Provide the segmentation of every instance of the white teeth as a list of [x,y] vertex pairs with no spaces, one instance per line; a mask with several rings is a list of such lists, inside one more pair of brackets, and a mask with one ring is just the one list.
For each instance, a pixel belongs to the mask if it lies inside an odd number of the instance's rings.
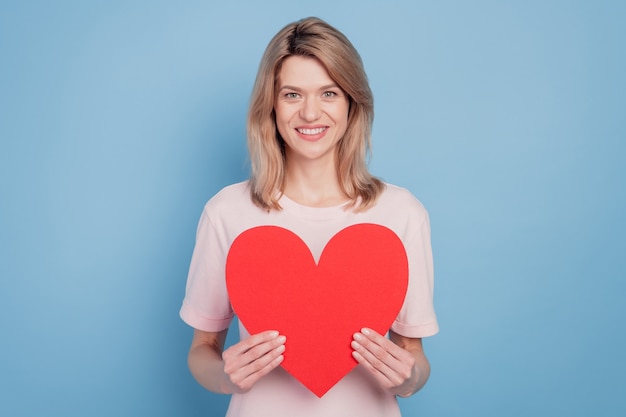
[[309,135],[314,135],[319,134],[325,131],[326,129],[326,127],[319,127],[321,128],[309,129],[304,128],[300,128],[296,129],[302,134]]

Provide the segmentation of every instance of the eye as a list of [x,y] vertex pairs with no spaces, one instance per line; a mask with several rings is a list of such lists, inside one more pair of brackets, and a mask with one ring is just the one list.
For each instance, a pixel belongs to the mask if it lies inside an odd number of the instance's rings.
[[322,97],[327,98],[332,98],[337,96],[337,93],[332,91],[327,91],[322,94]]
[[294,92],[287,92],[289,93],[285,93],[284,97],[288,99],[297,99],[299,96],[299,94]]

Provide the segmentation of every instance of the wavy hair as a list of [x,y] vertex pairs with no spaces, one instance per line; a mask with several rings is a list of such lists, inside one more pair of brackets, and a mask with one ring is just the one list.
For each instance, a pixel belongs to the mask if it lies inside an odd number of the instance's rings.
[[268,210],[281,208],[278,202],[283,189],[285,172],[285,144],[277,129],[274,107],[277,93],[277,81],[282,64],[287,57],[296,55],[316,58],[326,69],[330,77],[342,89],[349,99],[349,111],[346,131],[336,148],[337,171],[341,190],[351,199],[354,210],[363,211],[372,206],[384,188],[384,183],[370,174],[367,165],[367,157],[371,148],[371,134],[373,119],[373,97],[360,56],[348,39],[339,31],[319,18],[309,17],[287,25],[275,35],[268,45],[261,60],[251,98],[247,121],[247,136],[251,165],[250,190],[252,200],[258,206]]

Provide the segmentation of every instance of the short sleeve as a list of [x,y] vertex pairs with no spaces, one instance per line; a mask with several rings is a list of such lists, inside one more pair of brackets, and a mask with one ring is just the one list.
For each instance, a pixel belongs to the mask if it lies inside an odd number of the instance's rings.
[[226,237],[213,224],[205,206],[199,222],[196,235],[196,240],[188,275],[184,300],[180,312],[181,319],[195,329],[211,332],[216,332],[227,329],[234,315],[230,304],[225,281],[225,262],[227,250]]
[[430,235],[430,226],[428,214],[421,206],[419,216],[414,217],[408,222],[404,242],[409,265],[409,281],[406,298],[399,314],[391,327],[393,331],[406,337],[417,338],[431,336],[437,333],[439,329],[433,305],[434,274],[433,269],[433,260]]

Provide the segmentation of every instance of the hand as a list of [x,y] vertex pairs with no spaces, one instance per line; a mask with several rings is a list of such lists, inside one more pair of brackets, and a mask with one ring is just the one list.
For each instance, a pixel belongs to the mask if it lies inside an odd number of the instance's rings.
[[370,372],[382,387],[399,396],[409,396],[419,388],[418,384],[420,376],[414,355],[385,337],[370,329],[365,328],[353,335],[354,340],[351,345],[354,350],[353,357]]
[[244,393],[250,390],[257,381],[277,367],[283,360],[284,345],[286,338],[282,336],[276,331],[266,331],[251,336],[232,346],[223,352],[222,357],[224,361],[224,371],[234,392],[240,393]]

